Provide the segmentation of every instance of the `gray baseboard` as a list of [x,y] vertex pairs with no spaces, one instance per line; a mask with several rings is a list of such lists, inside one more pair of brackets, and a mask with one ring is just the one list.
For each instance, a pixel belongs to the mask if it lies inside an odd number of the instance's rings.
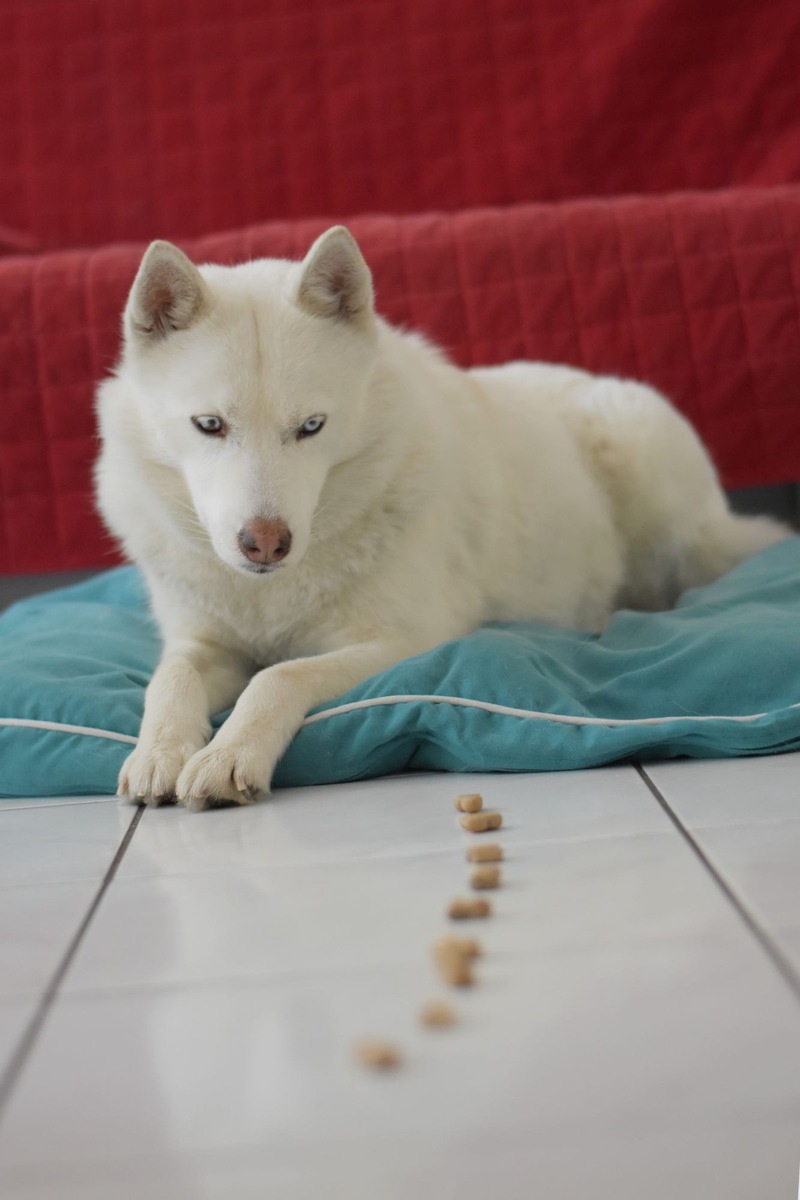
[[94,569],[84,571],[62,572],[13,576],[0,576],[0,612],[17,600],[29,596],[71,585],[88,578],[97,573]]
[[757,515],[764,514],[775,516],[796,528],[800,527],[800,484],[790,483],[789,484],[733,489],[727,493],[733,509],[743,514]]

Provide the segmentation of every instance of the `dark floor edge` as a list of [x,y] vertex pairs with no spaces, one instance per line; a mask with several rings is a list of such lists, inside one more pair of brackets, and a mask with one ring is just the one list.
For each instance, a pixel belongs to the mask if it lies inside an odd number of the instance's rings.
[[689,828],[685,825],[641,764],[634,762],[633,766],[667,816],[704,866],[727,899],[796,997],[800,1002],[800,974],[765,928],[753,915],[738,896],[720,870],[706,853]]
[[0,1079],[0,1121],[27,1059],[32,1051],[64,979],[106,891],[111,883],[124,856],[145,810],[138,807],[127,829],[88,909],[65,951],[43,993]]

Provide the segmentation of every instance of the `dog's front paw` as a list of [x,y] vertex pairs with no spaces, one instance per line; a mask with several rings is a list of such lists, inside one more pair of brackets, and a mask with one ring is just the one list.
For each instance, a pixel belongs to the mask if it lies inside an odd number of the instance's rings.
[[144,804],[155,807],[174,800],[178,779],[185,765],[197,753],[197,744],[171,743],[139,743],[123,764],[118,780],[117,791],[120,796],[135,804]]
[[218,736],[214,741],[191,758],[179,776],[175,793],[177,801],[192,811],[201,811],[207,808],[227,804],[245,805],[253,802],[257,793],[269,791],[270,773],[259,760],[251,744],[233,741],[227,744]]

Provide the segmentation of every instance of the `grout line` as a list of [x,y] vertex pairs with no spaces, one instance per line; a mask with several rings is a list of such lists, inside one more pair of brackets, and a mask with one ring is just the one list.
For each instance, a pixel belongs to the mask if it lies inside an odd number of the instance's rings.
[[641,765],[634,761],[633,766],[660,806],[708,872],[796,997],[800,1002],[800,974],[765,927],[753,915],[738,896],[724,875],[707,854],[690,829],[686,826]]
[[[14,798],[0,796],[0,820],[4,814],[25,811],[71,806],[70,807],[101,804],[113,802],[119,803],[119,797],[111,794],[99,795],[92,797],[71,798],[67,797],[38,800],[34,798],[18,801]],[[5,804],[3,800],[14,799],[13,803]]]
[[125,854],[144,812],[141,806],[134,814],[111,862],[88,909],[65,951],[42,995],[30,1020],[5,1070],[0,1077],[0,1119],[26,1061],[32,1050],[57,996],[59,989],[95,914]]

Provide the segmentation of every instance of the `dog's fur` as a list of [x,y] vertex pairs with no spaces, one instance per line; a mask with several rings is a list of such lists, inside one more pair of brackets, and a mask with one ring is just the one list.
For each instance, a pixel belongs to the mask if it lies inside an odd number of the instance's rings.
[[[302,263],[263,259],[233,268],[194,265],[173,245],[156,241],[144,256],[125,311],[123,355],[115,374],[98,390],[102,449],[96,472],[97,494],[105,520],[146,576],[164,641],[163,655],[149,687],[139,741],[120,773],[119,793],[150,804],[173,798],[195,810],[220,802],[244,803],[268,788],[275,764],[310,709],[396,662],[493,621],[536,619],[599,632],[617,607],[667,608],[685,588],[706,583],[789,532],[770,519],[733,516],[709,460],[688,423],[649,387],[559,366],[519,362],[492,369],[460,370],[417,335],[398,332],[374,313],[370,271],[349,231],[337,226],[319,238]],[[240,548],[239,531],[255,520],[281,521],[292,532],[291,548],[283,561],[255,567]],[[190,418],[211,415],[225,420],[227,436],[208,436]],[[234,712],[209,744],[209,715],[235,703]],[[320,415],[328,419],[315,436],[298,436],[304,421]]]

